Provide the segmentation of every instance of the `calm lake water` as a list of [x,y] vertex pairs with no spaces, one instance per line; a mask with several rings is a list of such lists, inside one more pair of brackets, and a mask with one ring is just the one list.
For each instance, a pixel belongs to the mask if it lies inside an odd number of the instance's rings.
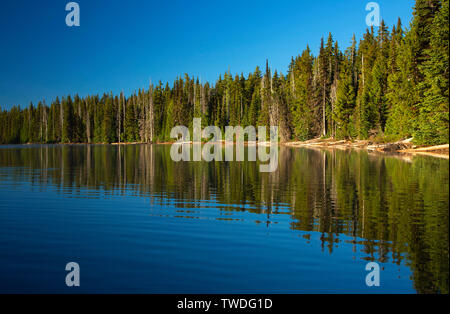
[[[53,292],[212,293],[449,293],[449,160],[428,157],[398,157],[355,151],[326,151],[303,149],[280,148],[278,170],[273,173],[259,173],[258,162],[173,162],[170,157],[170,146],[156,145],[114,146],[105,145],[85,146],[0,146],[0,292]],[[65,267],[70,261],[80,264],[81,287],[70,288],[65,285]],[[366,263],[376,261],[381,267],[381,287],[366,287]]]

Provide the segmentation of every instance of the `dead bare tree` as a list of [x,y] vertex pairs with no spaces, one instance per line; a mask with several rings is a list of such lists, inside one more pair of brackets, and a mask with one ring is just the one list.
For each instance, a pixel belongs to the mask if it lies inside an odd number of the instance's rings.
[[90,114],[89,105],[87,101],[87,100],[85,101],[86,107],[86,134],[88,143],[91,143],[91,131]]
[[148,134],[147,142],[153,142],[154,134],[154,107],[153,90],[153,86],[150,82],[149,93],[149,97],[147,114]]

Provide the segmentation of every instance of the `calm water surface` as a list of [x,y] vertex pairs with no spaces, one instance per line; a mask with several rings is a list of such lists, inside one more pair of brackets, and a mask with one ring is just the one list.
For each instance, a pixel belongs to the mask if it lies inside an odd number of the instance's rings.
[[[449,160],[426,157],[397,157],[353,151],[327,151],[280,148],[278,170],[272,174],[260,173],[257,162],[171,162],[169,146],[146,145],[126,146],[51,146],[0,146],[0,292],[68,292],[199,293],[392,293],[449,293]],[[381,265],[381,286],[368,288],[365,283],[365,264],[374,260]],[[81,267],[81,287],[71,288],[65,286],[65,264],[76,261]]]

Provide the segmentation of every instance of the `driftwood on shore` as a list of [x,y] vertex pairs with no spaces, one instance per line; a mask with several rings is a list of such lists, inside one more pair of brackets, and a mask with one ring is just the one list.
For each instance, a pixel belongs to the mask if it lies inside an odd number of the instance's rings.
[[353,141],[341,140],[337,141],[332,139],[313,139],[308,141],[298,142],[286,142],[282,144],[291,147],[309,147],[324,148],[347,149],[365,149],[372,152],[397,153],[402,154],[417,154],[426,155],[443,158],[449,158],[449,144],[435,146],[421,147],[413,145],[412,139],[408,139],[392,143],[373,143],[368,140],[361,140]]

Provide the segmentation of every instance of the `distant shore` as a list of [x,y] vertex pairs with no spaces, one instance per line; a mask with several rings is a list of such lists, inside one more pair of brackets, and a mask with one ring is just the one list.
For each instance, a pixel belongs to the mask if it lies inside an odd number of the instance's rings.
[[[300,147],[330,149],[336,149],[345,150],[349,149],[366,150],[370,152],[390,153],[410,155],[424,155],[442,158],[449,159],[449,144],[433,146],[420,146],[412,144],[412,139],[407,139],[402,141],[387,143],[378,143],[367,140],[357,140],[353,141],[347,140],[323,139],[311,139],[313,140],[301,141],[294,141],[280,142],[279,145],[289,147]],[[134,142],[117,142],[115,143],[53,143],[58,145],[135,145],[150,144],[152,143]],[[268,142],[260,142],[262,143],[245,141],[244,146],[262,145],[267,146],[271,144]],[[7,145],[51,145],[52,143],[28,143],[24,144],[0,144],[0,146]],[[153,144],[162,145],[171,145],[175,143],[175,141],[165,141],[163,142],[156,142]],[[225,145],[229,143],[223,140],[216,142]],[[193,144],[193,141],[188,141],[182,144]],[[203,144],[207,143],[206,141],[201,143]]]
[[[290,147],[310,147],[321,148],[346,149],[363,149],[372,152],[407,154],[427,155],[430,156],[449,159],[449,144],[433,146],[417,146],[412,143],[412,139],[408,139],[401,141],[389,143],[375,143],[368,140],[358,140],[354,141],[329,139],[313,139],[306,141],[296,141],[280,142],[279,145]],[[171,145],[175,143],[174,141],[166,141],[164,142],[157,142],[154,144],[163,145]],[[112,145],[130,145],[141,144],[143,143],[112,143]],[[257,142],[251,142],[245,141],[244,146],[254,145],[258,145]],[[269,145],[269,142],[263,142],[259,145]],[[227,144],[226,141],[222,140],[217,143]],[[189,141],[184,144],[192,144],[192,141]]]

